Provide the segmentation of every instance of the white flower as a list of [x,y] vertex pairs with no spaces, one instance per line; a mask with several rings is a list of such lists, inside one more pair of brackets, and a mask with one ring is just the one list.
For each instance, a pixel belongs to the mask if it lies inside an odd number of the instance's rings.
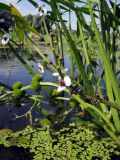
[[44,73],[44,68],[39,62],[38,65],[37,71],[41,73]]
[[44,5],[39,4],[38,8],[37,6],[37,11],[38,11],[40,16],[46,16],[47,14],[47,10]]
[[7,33],[6,32],[3,36],[1,41],[2,45],[6,45],[9,41],[9,34]]
[[59,85],[57,91],[59,92],[63,91],[66,87],[71,85],[71,80],[69,76],[65,76],[64,79],[59,81]]

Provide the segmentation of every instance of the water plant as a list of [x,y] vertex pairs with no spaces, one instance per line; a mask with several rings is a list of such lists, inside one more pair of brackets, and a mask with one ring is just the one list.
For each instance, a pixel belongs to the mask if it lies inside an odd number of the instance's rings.
[[93,123],[89,122],[85,123],[83,120],[83,122],[78,120],[77,118],[75,123],[70,123],[69,126],[63,128],[58,131],[51,130],[49,127],[43,126],[42,128],[38,128],[36,129],[32,127],[28,126],[24,130],[13,133],[12,131],[3,129],[2,131],[1,129],[1,139],[0,144],[4,144],[7,147],[14,146],[23,147],[29,149],[30,152],[33,153],[33,158],[34,160],[45,159],[54,159],[52,160],[59,159],[71,159],[69,160],[76,159],[82,159],[80,160],[89,159],[105,159],[105,160],[109,159],[114,158],[120,155],[120,151],[118,146],[108,137],[106,137],[97,131],[97,129]]
[[[31,114],[33,108],[37,107],[41,111],[45,118],[38,120],[42,128],[43,124],[54,127],[58,125],[69,123],[69,117],[75,115],[77,111],[78,113],[85,112],[89,115],[89,119],[97,125],[104,129],[106,132],[119,147],[120,141],[119,135],[120,133],[120,91],[119,82],[117,78],[118,74],[119,74],[116,68],[117,58],[116,51],[117,53],[117,41],[120,21],[118,14],[120,11],[119,5],[116,0],[114,2],[109,0],[110,4],[104,0],[88,0],[84,2],[82,1],[70,0],[72,1],[64,0],[56,0],[52,1],[44,0],[44,2],[52,8],[48,13],[44,5],[39,5],[32,0],[28,0],[37,10],[41,16],[41,20],[44,26],[44,32],[39,33],[26,22],[24,18],[12,4],[10,6],[0,3],[0,7],[5,9],[10,12],[14,18],[15,27],[14,32],[19,31],[18,38],[18,42],[24,41],[21,37],[22,34],[35,50],[42,58],[43,64],[37,59],[35,60],[39,66],[36,71],[16,52],[15,45],[20,49],[19,44],[15,42],[14,37],[11,36],[10,40],[3,44],[8,45],[8,46],[14,54],[33,77],[31,83],[23,87],[20,81],[13,85],[13,90],[8,90],[9,86],[4,92],[1,92],[0,99],[0,103],[7,103],[8,97],[10,102],[12,99],[11,94],[16,99],[25,98],[30,101],[32,107],[25,114],[20,116],[16,116],[16,118],[20,118],[29,114],[30,116],[31,125],[32,125]],[[49,59],[40,49],[36,43],[31,37],[33,33],[43,38],[50,48],[54,59]],[[46,99],[53,103],[57,109],[55,113],[51,114],[41,105]],[[50,82],[45,82],[42,74],[47,70],[53,75],[57,75],[58,79],[56,83]],[[72,156],[69,152],[67,156],[62,150],[57,157],[67,158],[73,156],[73,158],[80,158],[76,148],[76,150]],[[70,61],[69,65],[70,75],[65,70],[65,64],[64,59],[66,55],[66,48],[68,49]],[[71,14],[74,14],[76,18],[77,28],[74,32],[71,27]],[[47,149],[49,148],[49,153],[45,152],[45,156],[50,159],[50,154],[54,154],[52,149],[51,136],[48,143],[47,140],[46,144],[50,143]],[[85,153],[89,152],[88,159],[92,159],[94,157],[92,151],[89,147],[91,145],[86,143],[87,147],[87,151]],[[48,18],[52,23],[55,26],[49,30],[46,24],[45,18]],[[69,151],[73,149],[70,147],[72,142],[68,140],[64,142],[69,146],[62,144],[62,147],[68,147]],[[69,29],[64,18],[64,13],[69,13]],[[90,26],[86,21],[84,14],[88,14],[91,21]],[[47,92],[48,96],[47,99],[42,92],[42,87]],[[44,156],[40,154],[32,148],[34,153],[39,157]],[[30,94],[26,91],[31,89],[37,93]],[[92,43],[97,49],[97,56],[95,48],[89,49]],[[62,139],[57,137],[57,142],[59,146]],[[80,139],[78,143],[82,143],[85,139]],[[83,159],[87,159],[87,155],[83,155]],[[96,20],[100,22],[100,26],[98,26]],[[94,56],[90,53],[91,49],[94,54]],[[76,77],[75,73],[75,69],[78,73]],[[2,31],[4,37],[4,27]],[[100,73],[95,73],[99,69]],[[68,134],[70,134],[70,130],[68,128]],[[37,136],[42,133],[39,131]],[[99,60],[101,64],[97,64]],[[50,135],[46,130],[46,134]],[[96,141],[95,144],[91,144],[95,147]],[[34,133],[32,137],[36,136]],[[55,149],[58,150],[60,146]],[[63,48],[65,43],[65,49]],[[97,57],[95,62],[95,56]],[[104,85],[104,91],[102,88]],[[88,139],[90,138],[88,134]]]

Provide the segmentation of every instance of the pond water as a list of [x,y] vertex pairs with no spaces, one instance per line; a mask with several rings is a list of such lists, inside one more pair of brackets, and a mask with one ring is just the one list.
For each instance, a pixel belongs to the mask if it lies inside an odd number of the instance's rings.
[[[28,73],[28,72],[21,64],[16,58],[10,58],[8,61],[5,57],[5,59],[0,59],[0,67],[1,65],[0,74],[0,82],[1,82],[9,86],[12,86],[15,82],[20,81],[24,84],[22,85],[26,85],[30,84],[32,77],[32,75]],[[15,114],[16,114],[20,115],[24,113],[30,108],[30,104],[25,103],[23,107],[20,107],[16,106],[13,104],[0,105],[0,129],[5,128],[9,128],[15,130],[20,130],[24,128],[25,128],[25,126],[29,124],[29,118],[27,117],[25,117],[18,119],[15,120]],[[44,74],[43,72],[44,81],[49,82],[55,82],[57,81],[57,77],[52,76],[52,75],[53,74],[48,71],[46,69]],[[51,54],[50,53],[49,55],[50,51],[48,48],[41,46],[41,50],[46,53],[48,58],[51,60],[53,60],[53,58]],[[37,111],[39,110],[33,110],[32,114],[34,119],[42,116],[40,112]],[[37,63],[36,63],[32,61],[28,61],[26,60],[29,65],[34,69],[32,70],[37,70]],[[47,110],[54,110],[55,108],[54,106],[42,104]],[[65,66],[69,66],[69,57],[67,54],[64,60],[65,64]],[[26,59],[25,55],[24,57],[23,55],[24,59]],[[45,96],[46,93],[43,91]],[[40,56],[39,59],[41,62]],[[29,92],[31,92],[30,90]]]

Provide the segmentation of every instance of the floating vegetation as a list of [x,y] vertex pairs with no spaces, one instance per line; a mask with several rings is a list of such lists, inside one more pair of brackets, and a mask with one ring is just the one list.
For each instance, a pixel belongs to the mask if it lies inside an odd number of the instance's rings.
[[[34,154],[33,159],[77,159],[111,159],[111,157],[120,154],[119,145],[120,147],[120,91],[118,60],[120,30],[120,19],[119,15],[120,11],[120,6],[117,1],[93,0],[80,1],[72,0],[71,1],[65,0],[53,0],[44,0],[45,5],[43,4],[38,4],[31,0],[27,1],[32,4],[38,12],[38,22],[37,27],[34,23],[34,16],[23,17],[19,11],[12,5],[0,3],[0,26],[1,46],[5,51],[5,47],[9,48],[15,58],[19,60],[21,64],[28,72],[32,77],[31,83],[30,80],[27,85],[23,85],[21,81],[17,82],[11,86],[7,86],[7,84],[0,83],[0,104],[10,104],[17,101],[17,103],[21,104],[27,101],[30,105],[29,109],[24,114],[18,115],[14,113],[16,119],[27,117],[29,120],[31,126],[18,132],[12,132],[9,137],[0,140],[0,144],[3,144],[8,147],[13,146],[21,146],[25,148],[29,148],[30,152]],[[42,51],[39,45],[39,41],[44,41],[44,43],[50,50],[50,54],[46,55],[45,51]],[[37,65],[37,67],[31,67],[30,65],[20,52],[29,55],[29,61],[34,61]],[[43,116],[36,119],[33,118],[32,113],[34,109],[40,112]],[[46,80],[45,74],[49,73],[51,77],[56,76],[55,81]],[[46,108],[47,104],[51,108],[51,103],[54,108],[53,113]],[[72,28],[72,18],[76,24],[76,29]],[[78,118],[79,125],[76,126],[76,115]],[[90,24],[86,21],[86,14],[89,18]],[[66,65],[65,59],[69,54],[67,64]],[[46,8],[47,6],[51,7],[48,12]],[[66,22],[65,18],[65,13],[68,18]],[[5,24],[9,22],[8,29]],[[9,19],[5,16],[9,14]],[[70,123],[72,118],[73,124]],[[97,141],[95,137],[99,137]]]

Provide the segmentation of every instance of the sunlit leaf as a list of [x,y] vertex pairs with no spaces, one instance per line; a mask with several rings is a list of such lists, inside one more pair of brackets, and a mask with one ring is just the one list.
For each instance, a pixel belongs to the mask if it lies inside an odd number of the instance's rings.
[[4,3],[0,3],[0,8],[3,9],[10,11],[10,6]]
[[21,28],[21,29],[25,30],[26,29],[35,33],[39,35],[39,33],[27,23],[27,22],[18,10],[11,4],[10,7],[11,7],[11,11],[14,17],[15,17],[16,23],[18,23],[18,27],[20,24]]

